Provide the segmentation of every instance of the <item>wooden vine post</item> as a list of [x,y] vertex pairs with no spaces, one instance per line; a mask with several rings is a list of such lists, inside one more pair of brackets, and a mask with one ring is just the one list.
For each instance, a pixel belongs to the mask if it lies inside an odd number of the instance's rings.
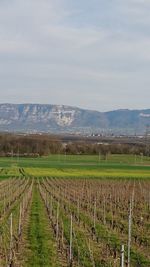
[[120,267],[124,267],[124,245],[121,245],[121,256],[120,263]]
[[103,222],[105,226],[106,223],[106,200],[104,195],[103,204]]
[[20,203],[20,209],[19,216],[19,220],[18,233],[19,238],[21,234],[21,230],[22,216],[22,207]]
[[130,259],[131,245],[131,234],[132,220],[132,200],[130,200],[129,211],[128,227],[128,257],[127,266],[130,267]]
[[13,259],[13,219],[12,214],[11,212],[10,219],[10,249],[9,262],[10,266],[9,264],[10,267]]
[[4,192],[4,209],[3,210],[5,216],[6,208],[6,196]]
[[71,215],[70,228],[70,242],[69,255],[69,261],[70,267],[72,267],[72,240],[73,226],[72,217],[72,213]]
[[80,201],[78,196],[77,210],[77,213],[78,225],[80,221]]
[[53,198],[51,194],[50,207],[50,216],[52,219],[53,211]]
[[57,212],[56,225],[56,239],[58,242],[59,230],[59,201],[57,204]]
[[132,195],[130,199],[129,210],[129,214],[128,229],[128,260],[127,264],[129,264],[126,266],[130,267],[130,263],[131,259],[129,258],[131,258],[130,253],[131,255],[131,243],[132,227],[132,219],[133,211],[134,203],[135,187],[135,182],[134,180],[134,185]]
[[93,224],[95,230],[96,222],[96,200],[95,198],[94,207],[94,223]]

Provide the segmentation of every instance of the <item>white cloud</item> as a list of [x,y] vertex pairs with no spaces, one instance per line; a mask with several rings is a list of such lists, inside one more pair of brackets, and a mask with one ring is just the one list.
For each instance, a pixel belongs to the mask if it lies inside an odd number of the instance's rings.
[[[149,75],[150,61],[150,25],[149,8],[150,2],[145,0],[129,0],[125,1],[115,0],[109,2],[102,0],[85,1],[59,0],[52,1],[44,0],[12,0],[0,1],[0,90],[1,102],[27,102],[27,100],[35,102],[44,102],[64,104],[82,105],[86,107],[97,109],[110,109],[120,107],[140,107],[140,102],[142,108],[148,105],[147,99],[150,94],[148,90],[150,81]],[[137,95],[136,102],[132,96]]]

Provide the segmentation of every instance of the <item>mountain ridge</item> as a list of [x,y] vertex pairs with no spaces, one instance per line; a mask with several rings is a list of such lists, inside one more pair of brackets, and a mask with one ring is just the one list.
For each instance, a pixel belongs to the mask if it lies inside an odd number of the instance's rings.
[[13,132],[11,131],[22,132],[51,132],[56,133],[60,132],[83,133],[90,133],[95,132],[102,133],[107,133],[132,134],[136,133],[139,134],[143,134],[150,123],[150,109],[140,109],[142,110],[134,109],[121,109],[103,112],[88,109],[84,109],[67,105],[42,104],[28,103],[17,104],[5,103],[0,103],[0,131],[6,131]]

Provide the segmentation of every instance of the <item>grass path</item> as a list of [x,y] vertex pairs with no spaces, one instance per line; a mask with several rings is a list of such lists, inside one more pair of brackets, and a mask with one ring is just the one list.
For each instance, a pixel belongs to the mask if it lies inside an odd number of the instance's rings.
[[33,192],[33,196],[29,218],[27,224],[26,231],[25,235],[26,237],[23,255],[25,260],[23,264],[23,267],[59,267],[59,265],[57,259],[57,249],[55,241],[52,232],[50,228],[48,219],[45,208],[38,189],[36,185],[35,184]]

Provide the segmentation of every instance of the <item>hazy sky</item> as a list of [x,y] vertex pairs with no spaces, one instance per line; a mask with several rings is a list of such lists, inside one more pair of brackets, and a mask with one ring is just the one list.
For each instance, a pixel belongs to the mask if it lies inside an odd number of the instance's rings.
[[103,111],[121,108],[150,108],[150,0],[0,0],[0,102],[25,103],[23,102],[62,104],[66,104]]

